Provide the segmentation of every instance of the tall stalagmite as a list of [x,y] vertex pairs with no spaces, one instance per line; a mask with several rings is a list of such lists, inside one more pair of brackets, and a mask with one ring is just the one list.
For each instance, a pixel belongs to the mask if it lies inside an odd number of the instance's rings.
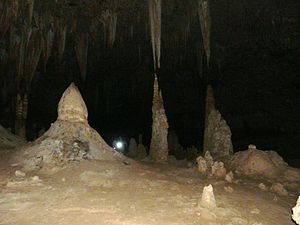
[[208,86],[207,90],[206,103],[205,127],[204,136],[204,152],[209,151],[214,158],[220,158],[225,157],[233,153],[233,148],[231,138],[231,131],[225,120],[222,117],[220,113],[215,106],[215,101],[212,87]]
[[168,142],[167,138],[168,134],[168,124],[166,115],[164,107],[163,100],[158,84],[157,78],[155,75],[154,88],[153,97],[152,116],[153,120],[152,129],[152,136],[150,148],[150,157],[154,160],[158,162],[163,162],[167,161],[168,155]]

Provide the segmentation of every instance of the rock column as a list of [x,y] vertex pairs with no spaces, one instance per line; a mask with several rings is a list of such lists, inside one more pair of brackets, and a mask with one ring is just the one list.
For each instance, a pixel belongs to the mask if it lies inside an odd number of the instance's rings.
[[149,153],[151,158],[155,161],[159,162],[163,162],[167,161],[168,153],[168,142],[167,138],[168,134],[168,124],[161,93],[159,90],[158,81],[157,82],[157,77],[155,75],[154,88],[153,97],[152,116],[153,120],[152,127],[152,136],[151,140],[150,151]]

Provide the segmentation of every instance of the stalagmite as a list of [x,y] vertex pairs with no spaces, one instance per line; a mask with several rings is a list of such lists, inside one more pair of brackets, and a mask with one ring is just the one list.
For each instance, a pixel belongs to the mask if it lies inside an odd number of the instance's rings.
[[209,67],[211,51],[210,48],[210,42],[211,24],[211,20],[210,13],[209,4],[208,0],[198,0],[198,12],[201,28],[202,35],[203,39],[204,49],[206,54],[207,60],[207,64]]
[[163,100],[158,85],[157,77],[155,77],[154,86],[153,98],[152,115],[153,120],[152,127],[152,135],[150,149],[150,157],[154,160],[158,162],[163,162],[167,161],[168,155],[168,142],[167,138],[168,134],[168,124],[167,119],[164,108]]
[[214,158],[222,158],[233,154],[233,147],[231,139],[231,131],[225,120],[222,117],[219,111],[217,111],[215,107],[215,103],[212,86],[208,86],[207,92],[206,103],[205,127],[204,136],[204,152],[209,151]]
[[149,8],[149,15],[151,31],[151,37],[153,56],[154,66],[154,70],[160,68],[161,47],[161,0],[148,0]]
[[204,187],[203,190],[202,196],[201,199],[201,206],[208,208],[215,208],[216,206],[216,201],[214,196],[213,189],[212,185],[211,184],[209,185]]
[[107,145],[100,135],[92,128],[89,125],[87,119],[88,115],[88,111],[79,91],[75,85],[71,84],[64,93],[58,105],[58,117],[46,133],[34,142],[26,146],[20,151],[16,152],[14,159],[22,166],[24,170],[34,170],[39,169],[48,164],[54,164],[58,165],[73,162],[78,162],[85,159],[110,160],[123,160],[125,156],[123,156]]

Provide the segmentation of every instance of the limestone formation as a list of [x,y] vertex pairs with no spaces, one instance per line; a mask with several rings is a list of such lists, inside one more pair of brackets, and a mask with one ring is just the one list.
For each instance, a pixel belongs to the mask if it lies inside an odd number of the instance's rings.
[[295,208],[294,206],[292,210],[293,212],[292,219],[298,224],[300,224],[300,196],[299,195]]
[[166,162],[168,157],[168,142],[167,138],[168,134],[168,124],[161,93],[159,90],[158,84],[157,77],[155,77],[153,95],[152,117],[153,118],[152,129],[152,135],[150,149],[150,153],[149,151],[150,156],[154,161],[159,162]]
[[231,160],[229,164],[232,168],[232,169],[241,174],[246,175],[262,176],[268,178],[278,178],[278,176],[286,170],[287,164],[283,160],[276,152],[272,151],[263,151],[256,149],[255,145],[249,145],[248,150],[235,153]]
[[213,157],[218,158],[222,158],[233,154],[233,148],[231,138],[231,131],[225,120],[222,117],[219,111],[217,111],[215,107],[215,103],[212,86],[208,86],[207,90],[206,105],[205,125],[204,138],[204,152],[209,151]]
[[131,138],[129,142],[128,155],[130,158],[136,158],[138,153],[137,150],[137,144],[134,138]]
[[78,162],[86,159],[109,160],[116,160],[123,159],[124,157],[107,145],[98,133],[94,129],[89,126],[87,119],[88,112],[85,104],[77,87],[72,83],[64,93],[59,103],[58,110],[58,118],[56,122],[52,124],[48,131],[42,136],[34,142],[29,144],[15,154],[15,159],[22,165],[24,170],[33,170],[42,168],[46,164],[62,164],[70,162]]
[[225,179],[228,183],[232,183],[234,178],[234,175],[231,170],[230,172],[226,174]]
[[210,208],[215,208],[216,206],[216,201],[214,196],[213,189],[212,185],[211,184],[209,185],[204,187],[203,190],[203,191],[201,199],[201,204],[203,207]]
[[274,184],[273,184],[271,188],[271,191],[281,196],[288,196],[288,192],[287,191],[282,184],[278,183]]
[[87,123],[88,112],[84,101],[82,98],[80,93],[77,87],[72,83],[63,94],[59,102],[58,109],[58,120],[61,120],[71,122],[80,122]]
[[147,152],[145,146],[141,144],[139,144],[137,148],[137,157],[135,157],[139,160],[141,160],[147,157]]
[[206,161],[204,157],[200,156],[197,158],[198,170],[201,174],[206,174],[208,170],[207,162]]
[[219,178],[225,178],[226,174],[226,168],[224,167],[224,163],[222,162],[214,162],[213,166],[210,168],[212,169],[211,172],[212,176]]

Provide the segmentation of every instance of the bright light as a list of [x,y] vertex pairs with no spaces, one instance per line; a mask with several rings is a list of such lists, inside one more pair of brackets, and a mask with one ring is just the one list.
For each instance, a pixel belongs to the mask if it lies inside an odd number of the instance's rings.
[[123,143],[119,141],[119,142],[116,143],[116,148],[118,149],[122,149],[123,147]]

